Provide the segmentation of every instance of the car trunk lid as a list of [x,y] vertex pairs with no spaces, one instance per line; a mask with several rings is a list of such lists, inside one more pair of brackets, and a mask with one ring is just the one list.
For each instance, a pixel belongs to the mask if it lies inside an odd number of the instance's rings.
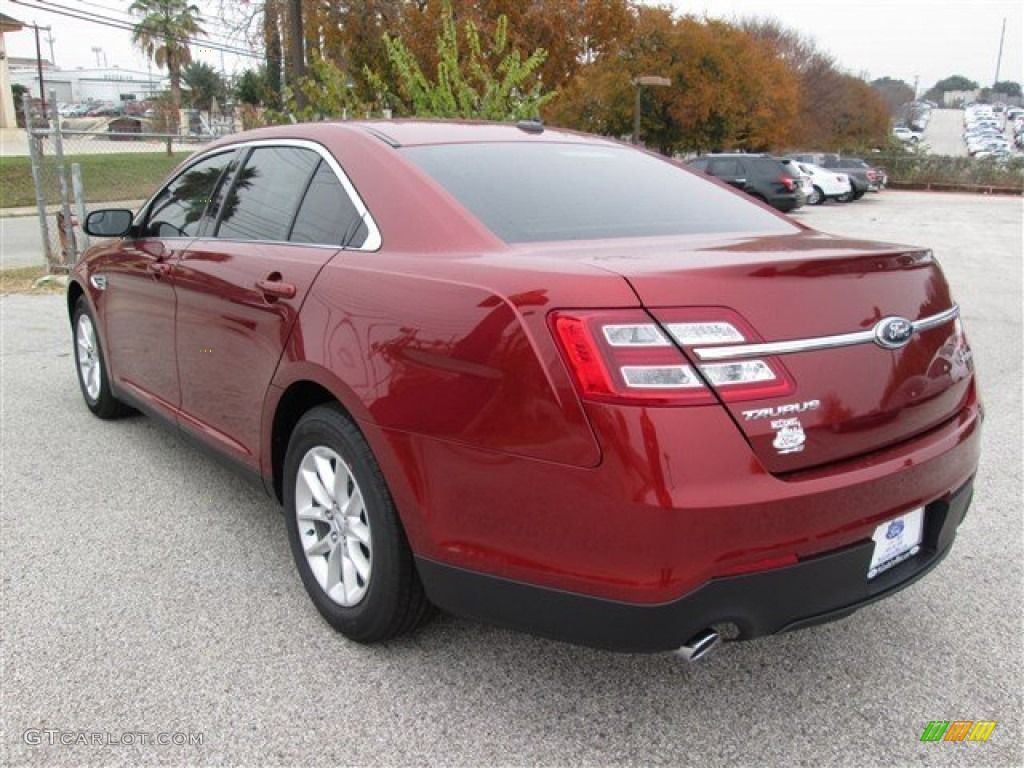
[[[598,246],[588,259],[628,280],[644,307],[668,330],[683,307],[688,319],[703,315],[710,322],[733,317],[745,338],[727,343],[689,341],[680,346],[697,367],[724,361],[763,359],[790,384],[781,394],[769,388],[751,398],[730,399],[725,385],[715,389],[764,468],[780,475],[871,452],[910,438],[944,422],[960,410],[969,396],[973,369],[947,284],[931,252],[903,246],[842,239],[809,231],[787,236],[682,238],[633,248]],[[746,345],[792,341],[794,349],[761,354],[757,347],[733,354]]]

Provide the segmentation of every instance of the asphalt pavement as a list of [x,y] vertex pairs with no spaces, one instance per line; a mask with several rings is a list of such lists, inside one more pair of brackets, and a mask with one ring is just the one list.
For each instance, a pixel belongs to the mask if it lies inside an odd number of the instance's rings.
[[[963,308],[988,411],[975,501],[949,557],[923,581],[840,622],[783,636],[726,645],[696,665],[669,655],[620,655],[565,645],[443,616],[407,639],[375,647],[357,646],[334,633],[317,615],[294,572],[281,517],[275,504],[144,416],[102,423],[85,410],[76,384],[63,297],[0,297],[2,384],[0,571],[2,575],[0,765],[396,765],[844,765],[859,766],[1022,765],[1022,435],[1021,199],[885,191],[854,204],[801,210],[798,219],[828,232],[933,246]],[[993,720],[999,722],[987,743],[921,743],[920,736],[931,720]],[[156,745],[157,733],[188,742]]]
[[931,114],[931,118],[924,132],[922,140],[923,144],[927,146],[930,154],[958,157],[967,157],[967,151],[963,136],[964,127],[963,123],[964,111],[960,109],[934,109]]

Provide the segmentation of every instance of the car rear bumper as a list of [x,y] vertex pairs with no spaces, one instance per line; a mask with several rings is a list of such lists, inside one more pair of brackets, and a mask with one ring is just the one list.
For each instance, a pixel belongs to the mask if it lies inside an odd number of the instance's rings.
[[699,631],[717,625],[732,625],[736,640],[798,629],[842,618],[915,582],[936,566],[949,551],[957,530],[971,502],[973,481],[969,481],[953,493],[926,506],[922,551],[870,581],[866,578],[874,542],[866,540],[783,567],[747,574],[714,579],[676,600],[658,604],[640,604],[604,599],[489,575],[417,557],[417,565],[429,598],[439,607],[454,614],[563,641],[624,652],[657,652],[677,649]]

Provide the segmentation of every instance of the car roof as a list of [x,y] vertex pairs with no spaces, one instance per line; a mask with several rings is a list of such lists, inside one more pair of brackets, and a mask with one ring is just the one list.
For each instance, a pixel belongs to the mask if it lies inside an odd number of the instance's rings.
[[734,153],[709,153],[699,156],[702,158],[729,158],[736,157],[740,158],[747,157],[755,158],[762,157],[773,157],[767,153],[750,153],[736,152]]
[[515,142],[529,141],[540,142],[610,145],[619,143],[610,140],[558,128],[548,127],[537,121],[520,121],[516,123],[500,123],[480,121],[451,120],[426,121],[422,120],[371,120],[367,121],[353,121],[348,124],[365,131],[385,141],[393,146],[409,146],[439,144]]
[[355,132],[393,148],[410,146],[483,143],[511,143],[515,142],[577,144],[595,146],[622,146],[622,142],[564,129],[547,127],[537,121],[522,121],[515,123],[457,120],[333,120],[305,123],[287,124],[253,129],[223,137],[210,144],[208,148],[218,148],[247,141],[266,139],[304,139],[330,145]]

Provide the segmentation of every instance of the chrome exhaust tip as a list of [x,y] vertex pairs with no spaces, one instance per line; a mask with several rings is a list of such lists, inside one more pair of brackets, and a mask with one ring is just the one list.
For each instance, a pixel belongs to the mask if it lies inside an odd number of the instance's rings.
[[716,647],[720,641],[720,634],[710,627],[699,632],[682,645],[675,653],[690,662],[694,662],[704,657]]

